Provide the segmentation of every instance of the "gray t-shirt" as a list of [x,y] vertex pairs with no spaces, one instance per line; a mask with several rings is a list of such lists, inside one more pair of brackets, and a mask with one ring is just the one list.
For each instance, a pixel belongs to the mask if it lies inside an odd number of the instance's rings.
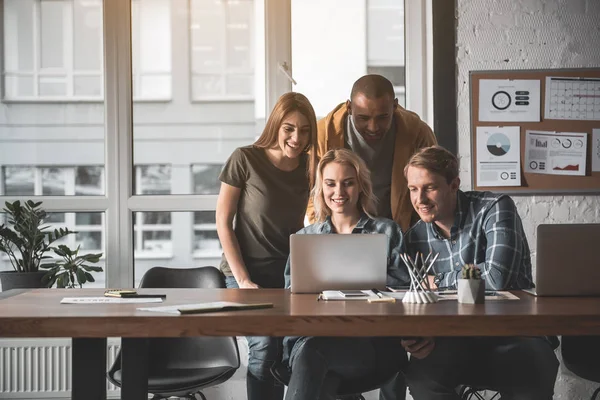
[[371,172],[371,179],[373,187],[373,191],[378,200],[377,207],[377,216],[392,219],[391,200],[391,181],[393,165],[396,127],[394,122],[380,141],[376,142],[373,146],[367,143],[360,133],[356,129],[350,114],[346,119],[345,147],[358,154],[365,162]]
[[[241,254],[252,281],[262,287],[284,288],[284,271],[289,253],[289,236],[302,228],[309,195],[309,186],[306,169],[307,158],[302,154],[299,167],[292,171],[284,171],[274,166],[267,156],[264,149],[252,145],[236,149],[226,163],[219,177],[220,181],[241,189],[234,226],[234,230],[241,249]],[[233,275],[224,255],[219,267],[227,277]]]

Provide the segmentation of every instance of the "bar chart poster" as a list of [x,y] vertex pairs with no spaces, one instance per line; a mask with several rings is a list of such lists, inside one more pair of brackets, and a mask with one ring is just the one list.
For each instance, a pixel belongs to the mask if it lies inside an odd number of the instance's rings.
[[561,133],[538,131],[527,131],[526,136],[525,157],[524,168],[525,172],[542,174],[559,175],[585,176],[586,166],[587,142],[587,133]]

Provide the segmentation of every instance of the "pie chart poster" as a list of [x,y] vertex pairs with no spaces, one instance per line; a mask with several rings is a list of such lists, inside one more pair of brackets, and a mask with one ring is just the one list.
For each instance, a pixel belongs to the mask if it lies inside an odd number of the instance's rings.
[[520,143],[520,127],[516,126],[514,127],[477,127],[477,186],[521,186]]

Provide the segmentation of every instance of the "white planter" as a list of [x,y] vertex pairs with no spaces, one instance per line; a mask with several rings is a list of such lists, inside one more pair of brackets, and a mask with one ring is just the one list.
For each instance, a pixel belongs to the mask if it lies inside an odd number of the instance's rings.
[[476,304],[484,303],[485,299],[485,281],[482,279],[457,279],[457,299],[459,303]]

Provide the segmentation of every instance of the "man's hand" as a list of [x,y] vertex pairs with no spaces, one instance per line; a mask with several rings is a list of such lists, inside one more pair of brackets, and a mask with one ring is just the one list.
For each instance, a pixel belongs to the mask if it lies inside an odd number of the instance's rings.
[[434,283],[435,277],[434,275],[428,275],[429,286],[433,289],[436,289],[437,287],[438,286]]
[[401,342],[403,347],[407,352],[411,353],[411,356],[418,359],[422,359],[428,356],[433,350],[435,346],[434,338],[430,337],[416,337],[418,338],[404,339]]
[[246,280],[239,282],[239,287],[242,289],[256,289],[260,288],[258,285],[250,280]]

